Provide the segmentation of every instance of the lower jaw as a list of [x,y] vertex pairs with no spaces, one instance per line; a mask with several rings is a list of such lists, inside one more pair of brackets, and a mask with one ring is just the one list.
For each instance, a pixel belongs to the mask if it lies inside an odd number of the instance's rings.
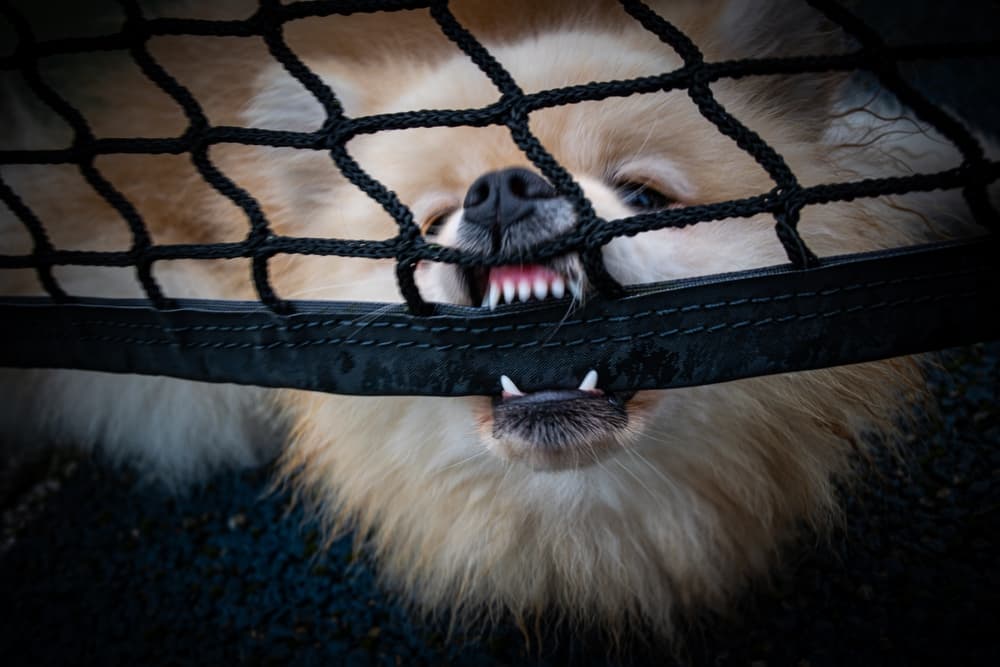
[[505,461],[521,464],[538,471],[552,472],[587,468],[600,462],[622,448],[622,436],[628,431],[630,419],[628,402],[636,392],[606,394],[598,389],[584,389],[569,390],[547,390],[526,394],[505,394],[492,399],[489,442],[494,453]]

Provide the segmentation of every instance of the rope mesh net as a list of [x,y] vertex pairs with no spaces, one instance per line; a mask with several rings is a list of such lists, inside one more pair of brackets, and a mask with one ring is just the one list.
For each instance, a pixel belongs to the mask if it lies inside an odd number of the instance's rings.
[[[810,5],[853,38],[853,47],[838,54],[709,61],[687,35],[638,0],[620,0],[626,13],[680,55],[682,67],[653,76],[561,87],[528,93],[442,2],[403,0],[309,0],[287,4],[274,0],[261,0],[256,13],[243,20],[147,17],[135,0],[120,0],[126,21],[114,34],[39,40],[25,17],[9,2],[0,2],[0,13],[11,25],[17,46],[0,60],[0,69],[20,73],[32,93],[71,127],[73,139],[67,148],[0,149],[0,165],[74,165],[88,184],[128,224],[132,246],[123,250],[75,250],[56,247],[40,218],[10,184],[0,179],[0,199],[23,223],[34,247],[29,254],[0,254],[0,269],[33,269],[53,304],[78,303],[58,282],[54,266],[133,267],[151,308],[161,311],[179,308],[154,277],[154,262],[183,259],[250,259],[253,284],[261,304],[274,315],[295,313],[297,304],[278,297],[269,275],[269,261],[277,255],[300,254],[395,260],[399,289],[413,318],[436,313],[417,287],[413,273],[419,261],[442,262],[468,267],[544,261],[578,252],[590,282],[604,299],[613,300],[624,292],[602,262],[602,249],[617,236],[770,213],[776,234],[794,270],[812,270],[824,264],[802,239],[797,226],[804,207],[878,196],[959,188],[976,222],[994,233],[998,218],[986,188],[1000,177],[1000,162],[987,158],[981,145],[965,125],[927,99],[900,73],[900,63],[917,60],[1000,56],[1000,41],[891,45],[840,4],[827,0],[807,0]],[[775,185],[768,191],[738,200],[673,208],[608,221],[598,216],[577,182],[530,130],[529,114],[550,107],[660,91],[684,91],[710,123],[765,169]],[[525,256],[481,255],[428,242],[401,198],[367,172],[345,147],[353,137],[382,131],[444,126],[506,126],[515,144],[576,212],[576,225]],[[803,186],[782,155],[717,100],[710,85],[723,79],[867,70],[917,118],[956,146],[962,163],[946,171]],[[494,83],[500,98],[484,107],[458,110],[434,109],[349,117],[334,92],[291,48],[283,35],[286,23],[303,18],[415,9],[427,10],[442,32]],[[212,161],[209,148],[224,143],[326,152],[344,177],[377,202],[397,222],[398,234],[385,240],[307,238],[276,234],[255,194],[242,188]],[[325,112],[325,121],[316,131],[285,131],[212,124],[197,98],[153,56],[148,42],[162,36],[256,37],[263,40],[271,56],[315,98]],[[243,240],[208,244],[155,242],[136,207],[98,168],[98,157],[118,154],[187,155],[205,182],[243,211],[249,224]],[[41,76],[39,64],[45,57],[126,50],[144,74],[182,108],[188,127],[176,137],[97,138],[82,113]]]

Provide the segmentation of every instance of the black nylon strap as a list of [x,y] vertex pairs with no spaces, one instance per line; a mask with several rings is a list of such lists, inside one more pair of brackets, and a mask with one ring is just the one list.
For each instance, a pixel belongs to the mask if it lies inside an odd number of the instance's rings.
[[348,394],[466,395],[499,393],[499,375],[509,374],[523,390],[575,386],[590,368],[598,369],[602,387],[609,390],[680,387],[786,371],[811,369],[942,348],[1000,336],[997,314],[1000,300],[996,259],[1000,244],[989,238],[979,241],[944,244],[827,259],[819,267],[801,271],[788,266],[643,287],[618,300],[596,300],[566,315],[566,303],[504,307],[488,315],[477,309],[438,305],[433,317],[415,317],[400,305],[297,302],[295,314],[279,315],[258,303],[180,301],[176,309],[157,310],[139,301],[85,300],[57,306],[42,298],[0,300],[0,365],[65,367],[174,376],[199,380],[293,387]]
[[[917,92],[899,73],[901,60],[1000,56],[1000,40],[963,44],[890,45],[834,0],[805,0],[856,40],[850,52],[709,62],[690,38],[638,0],[619,0],[637,22],[676,50],[685,64],[679,69],[629,80],[596,82],[527,93],[451,11],[446,0],[312,0],[290,4],[260,0],[257,12],[241,21],[146,17],[136,0],[119,0],[125,19],[117,33],[43,41],[13,3],[0,0],[0,16],[8,22],[17,44],[0,57],[0,70],[21,76],[34,97],[66,122],[74,137],[69,147],[0,147],[0,165],[75,165],[94,191],[118,213],[132,233],[131,247],[104,251],[59,248],[22,195],[0,178],[0,202],[22,221],[33,245],[29,253],[0,248],[0,269],[33,269],[50,299],[1,298],[0,365],[82,368],[365,394],[496,394],[499,374],[507,373],[524,389],[573,386],[593,367],[608,390],[674,387],[882,358],[996,337],[998,215],[986,191],[1000,176],[1000,167],[962,123]],[[611,221],[599,219],[578,185],[532,133],[527,116],[541,109],[638,93],[685,89],[704,117],[762,165],[775,187],[744,199],[651,212]],[[424,240],[407,206],[351,156],[346,144],[351,137],[394,128],[504,125],[528,159],[574,207],[578,225],[523,257],[481,256]],[[850,71],[867,70],[916,117],[941,134],[961,153],[961,164],[939,172],[876,177],[858,181],[802,185],[778,152],[713,97],[712,82],[754,76]],[[441,31],[496,85],[501,100],[478,109],[435,109],[348,118],[331,90],[284,41],[283,25],[306,17],[418,8],[427,9]],[[150,38],[172,35],[262,38],[270,54],[324,106],[327,121],[314,133],[212,125],[192,93],[146,49]],[[398,223],[398,235],[381,241],[276,235],[254,193],[242,189],[210,160],[209,148],[217,144],[244,144],[326,152],[342,174],[382,206]],[[961,188],[973,219],[995,236],[986,240],[817,261],[796,230],[799,213],[806,206],[900,193]],[[777,235],[794,266],[625,290],[625,298],[602,263],[602,248],[617,236],[763,214],[774,215]],[[244,240],[210,244],[156,242],[135,207],[97,168],[97,158],[119,154],[187,154],[206,183],[244,211],[249,226]],[[83,114],[40,74],[42,58],[126,49],[142,72],[184,110],[189,126],[178,137],[96,137]],[[427,304],[417,288],[413,270],[418,261],[448,262],[469,268],[548,260],[578,252],[590,282],[602,297],[569,314],[566,303],[516,306],[491,312]],[[284,253],[394,259],[403,305],[284,302],[270,285],[269,259]],[[178,301],[159,289],[153,264],[171,259],[249,258],[257,303]],[[132,266],[148,299],[141,301],[69,297],[57,281],[55,266]]]

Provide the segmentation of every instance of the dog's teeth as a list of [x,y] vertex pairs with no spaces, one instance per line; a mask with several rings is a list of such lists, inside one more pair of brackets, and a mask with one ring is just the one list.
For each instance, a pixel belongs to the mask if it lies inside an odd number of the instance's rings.
[[518,297],[522,302],[526,302],[530,299],[532,292],[532,286],[530,281],[523,277],[518,284]]
[[503,281],[503,287],[502,285],[504,301],[507,303],[513,303],[517,288],[513,280],[508,279],[508,280]]
[[499,302],[501,294],[500,289],[495,282],[490,282],[489,289],[486,299],[486,303],[491,310],[495,309]]
[[591,369],[585,376],[578,389],[582,391],[591,391],[597,388],[598,375],[596,370]]
[[505,375],[501,375],[500,380],[501,386],[504,392],[516,396],[523,396],[524,394],[509,377]]
[[554,298],[559,299],[563,297],[565,293],[565,282],[562,277],[557,277],[552,280],[551,287],[551,293]]
[[578,300],[582,300],[582,287],[580,281],[571,281],[569,284],[569,289],[574,299]]
[[536,299],[541,300],[545,299],[548,293],[548,282],[542,277],[536,277],[533,284],[533,294]]

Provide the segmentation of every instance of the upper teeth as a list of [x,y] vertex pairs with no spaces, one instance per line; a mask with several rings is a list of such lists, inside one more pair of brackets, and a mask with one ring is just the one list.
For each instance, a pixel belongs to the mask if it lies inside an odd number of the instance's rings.
[[[552,282],[550,286],[551,292],[553,297],[558,299],[563,297],[565,293],[565,281],[560,277],[556,277]],[[576,283],[573,284],[574,290],[573,290],[575,296],[580,288]]]
[[[558,299],[565,297],[568,283],[564,277],[547,268],[535,266],[526,267],[497,267],[490,272],[486,291],[482,305],[491,309],[502,303],[526,302],[532,299],[541,300],[551,297]],[[579,281],[573,281],[568,284],[570,293],[578,300],[582,295],[582,287]]]

